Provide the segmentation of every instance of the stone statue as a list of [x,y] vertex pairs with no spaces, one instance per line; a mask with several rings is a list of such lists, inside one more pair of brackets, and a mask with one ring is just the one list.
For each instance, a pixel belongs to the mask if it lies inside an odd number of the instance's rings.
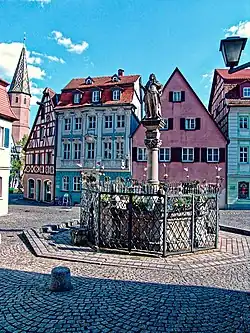
[[162,93],[163,86],[162,85],[159,81],[157,81],[156,77],[154,74],[150,74],[149,79],[145,87],[142,86],[142,87],[144,91],[144,95],[145,111],[146,115],[145,118],[160,119],[162,118],[161,111],[161,106],[160,97]]

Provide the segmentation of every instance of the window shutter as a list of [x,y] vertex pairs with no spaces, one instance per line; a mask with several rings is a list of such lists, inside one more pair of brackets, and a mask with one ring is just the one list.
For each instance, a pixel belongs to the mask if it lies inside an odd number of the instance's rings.
[[194,162],[199,162],[200,160],[200,148],[194,148]]
[[173,91],[170,91],[169,94],[169,102],[173,102]]
[[201,162],[207,162],[207,148],[201,148]]
[[8,128],[5,128],[4,139],[4,146],[5,148],[9,148],[9,140],[10,132]]
[[168,128],[169,130],[173,130],[173,118],[169,118],[168,121]]
[[201,124],[201,119],[200,118],[196,118],[196,130],[200,130]]
[[180,121],[180,130],[185,130],[185,118],[181,118]]
[[219,151],[219,162],[221,163],[225,162],[225,148],[220,148]]
[[185,101],[185,91],[181,91],[181,100],[182,102]]
[[179,147],[174,147],[176,148],[171,148],[171,162],[181,162],[181,148]]
[[137,161],[137,147],[133,147],[132,150],[132,161]]

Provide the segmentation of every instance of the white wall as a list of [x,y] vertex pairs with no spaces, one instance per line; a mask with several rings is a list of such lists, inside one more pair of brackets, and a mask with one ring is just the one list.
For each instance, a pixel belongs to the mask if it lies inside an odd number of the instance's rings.
[[6,215],[8,212],[8,205],[9,185],[10,163],[11,140],[12,127],[12,123],[1,118],[0,119],[0,127],[7,128],[9,128],[9,148],[5,148],[4,145],[4,138],[3,141],[3,147],[0,147],[0,177],[2,177],[2,197],[0,197],[0,215]]

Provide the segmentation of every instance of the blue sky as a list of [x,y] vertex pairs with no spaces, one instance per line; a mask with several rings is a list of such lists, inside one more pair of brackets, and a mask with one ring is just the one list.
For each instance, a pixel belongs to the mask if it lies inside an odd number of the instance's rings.
[[[154,72],[163,85],[167,80],[177,65],[204,103],[207,104],[211,84],[210,80],[212,69],[224,67],[221,55],[218,50],[220,41],[230,28],[229,33],[240,34],[250,38],[250,0],[244,0],[208,0],[77,0],[0,0],[0,76],[10,81],[19,54],[24,31],[27,36],[26,44],[29,57],[29,70],[32,83],[33,103],[39,98],[43,88],[48,86],[58,92],[74,77],[110,75],[114,74],[118,68],[123,68],[126,74],[141,74],[145,83],[150,73]],[[250,41],[245,50],[242,60],[250,61]],[[31,122],[33,121],[37,108],[33,105],[31,113]]]

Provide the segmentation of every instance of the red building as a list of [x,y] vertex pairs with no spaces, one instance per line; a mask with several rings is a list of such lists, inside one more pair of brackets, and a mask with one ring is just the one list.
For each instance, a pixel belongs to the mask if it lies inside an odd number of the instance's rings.
[[[225,176],[226,178],[225,154],[227,141],[215,122],[192,88],[178,68],[176,68],[165,85],[161,99],[162,107],[162,116],[165,122],[165,127],[161,131],[161,136],[162,144],[159,153],[159,177],[160,181],[177,182],[188,180],[193,181],[197,180],[203,182],[215,184],[219,181],[219,177],[223,178],[221,199],[220,206],[224,208],[225,200]],[[133,178],[141,180],[146,178],[147,154],[144,142],[145,132],[144,126],[140,125],[133,136],[132,142],[133,148]]]
[[42,100],[39,104],[39,108],[31,131],[26,145],[24,149],[25,151],[25,163],[23,180],[24,188],[24,197],[30,199],[38,201],[50,202],[54,200],[54,184],[55,170],[54,166],[55,150],[55,117],[54,108],[56,105],[58,100],[58,96],[54,91],[47,87],[43,92]]

